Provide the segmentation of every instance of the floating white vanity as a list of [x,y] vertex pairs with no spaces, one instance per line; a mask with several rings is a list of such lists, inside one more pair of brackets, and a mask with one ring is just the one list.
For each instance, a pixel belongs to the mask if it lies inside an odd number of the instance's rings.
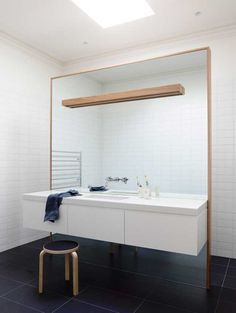
[[54,223],[48,222],[43,222],[47,197],[50,193],[54,193],[57,191],[46,191],[40,192],[25,194],[23,198],[23,227],[65,234],[117,243],[187,254],[194,255],[198,254],[206,242],[207,236],[207,199],[203,196],[179,195],[175,194],[169,195],[162,195],[158,198],[148,199],[143,199],[131,194],[123,195],[115,194],[111,192],[101,194],[89,193],[85,193],[81,196],[73,197],[64,199],[60,208],[60,219]]

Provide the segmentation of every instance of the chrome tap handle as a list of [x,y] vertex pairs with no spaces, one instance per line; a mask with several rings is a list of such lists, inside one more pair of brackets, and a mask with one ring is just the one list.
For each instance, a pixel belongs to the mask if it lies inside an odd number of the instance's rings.
[[123,177],[121,180],[126,184],[127,184],[128,178],[127,177]]

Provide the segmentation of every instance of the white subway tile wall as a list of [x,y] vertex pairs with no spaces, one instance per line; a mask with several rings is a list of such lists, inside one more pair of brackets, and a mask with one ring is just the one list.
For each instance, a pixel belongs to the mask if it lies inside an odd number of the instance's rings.
[[213,124],[212,130],[213,140],[213,183],[212,187],[213,197],[213,212],[212,216],[213,234],[213,254],[236,258],[236,195],[235,197],[236,178],[235,147],[236,111],[235,107],[236,103],[236,79],[229,79],[225,78],[223,83],[221,79],[215,80],[213,86],[213,106],[212,110]]
[[40,238],[46,234],[44,233],[30,230],[22,227],[22,214],[21,205],[22,193],[48,189],[49,187],[49,77],[59,73],[58,67],[45,61],[41,60],[36,56],[31,55],[5,42],[0,41],[0,106],[1,110],[0,115],[0,251]]

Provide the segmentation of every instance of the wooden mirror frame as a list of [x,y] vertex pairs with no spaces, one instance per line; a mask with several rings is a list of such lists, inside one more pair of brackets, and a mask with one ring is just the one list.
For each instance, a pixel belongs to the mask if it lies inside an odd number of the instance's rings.
[[206,278],[206,288],[210,290],[211,284],[211,226],[212,204],[212,110],[211,81],[211,52],[210,47],[203,47],[201,48],[193,49],[166,55],[151,58],[147,59],[141,59],[137,61],[124,63],[106,67],[102,68],[98,68],[83,70],[79,72],[53,77],[50,80],[50,191],[52,188],[52,105],[53,91],[52,89],[54,80],[66,77],[74,76],[85,73],[106,69],[117,67],[124,65],[133,64],[145,61],[158,59],[196,52],[199,51],[206,51],[207,63],[207,129],[208,147],[207,149],[208,153],[207,160],[208,164],[208,168],[207,173],[208,173],[207,182],[208,191],[207,218],[207,238],[206,245],[207,243]]

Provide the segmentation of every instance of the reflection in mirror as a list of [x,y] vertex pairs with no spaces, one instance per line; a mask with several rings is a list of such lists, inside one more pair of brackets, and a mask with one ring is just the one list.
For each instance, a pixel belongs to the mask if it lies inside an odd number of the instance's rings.
[[[207,80],[206,51],[198,51],[185,54],[135,63],[76,75],[53,80],[52,127],[52,188],[100,186],[107,184],[109,189],[118,190],[137,191],[137,177],[140,184],[145,184],[145,175],[153,192],[207,195]],[[169,85],[180,84],[185,87],[185,95],[178,96],[119,103],[71,109],[62,105],[62,100],[75,98],[94,96],[117,92],[125,92],[131,90]],[[116,178],[128,177],[128,181],[116,180],[106,180],[107,177]]]
[[[137,200],[138,186],[148,184],[156,201],[165,198],[174,205],[176,200],[183,205],[187,199],[206,199],[208,192],[208,129],[208,122],[207,49],[165,57],[58,78],[52,80],[52,160],[51,185],[52,189],[77,188],[90,200],[111,201],[129,201],[134,194]],[[191,219],[190,215],[186,219],[191,225],[189,232],[181,241],[188,246],[188,238],[194,238],[194,242],[202,243],[197,253],[188,253],[191,255],[177,254],[178,250],[166,248],[160,249],[165,251],[152,250],[141,253],[140,258],[147,258],[147,263],[153,258],[159,265],[168,262],[166,268],[155,266],[151,270],[156,276],[185,283],[209,287],[210,260],[209,237],[206,245],[206,222],[206,210]],[[130,91],[177,84],[183,86],[186,92],[177,96],[122,102],[103,105],[72,108],[64,106],[69,100],[84,97],[103,97],[108,94],[116,93],[123,94]],[[89,186],[104,186],[109,189],[106,195],[93,193],[87,194]],[[161,224],[157,218],[160,228],[176,227],[178,233],[178,226],[174,226],[178,215],[174,215],[174,224]],[[158,242],[152,238],[154,246],[165,241],[162,237]],[[138,269],[143,274],[149,274],[145,269]],[[143,238],[148,233],[148,229],[142,232]],[[135,234],[132,242],[136,242],[136,237],[141,237]],[[138,244],[142,247],[150,247],[146,244]],[[74,234],[81,235],[79,229]],[[197,219],[197,224],[191,224]],[[208,237],[210,232],[208,226]],[[158,202],[160,207],[162,202]]]

